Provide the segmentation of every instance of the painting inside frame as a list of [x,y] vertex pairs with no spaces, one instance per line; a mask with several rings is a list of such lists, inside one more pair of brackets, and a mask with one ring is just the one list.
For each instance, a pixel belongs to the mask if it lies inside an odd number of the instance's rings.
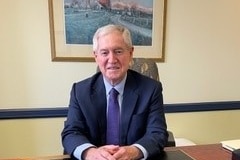
[[134,57],[140,57],[153,59],[159,62],[164,62],[164,37],[166,4],[166,0],[88,0],[48,0],[49,4],[50,26],[52,61],[94,61],[92,53],[92,39],[93,35],[98,28],[107,24],[117,24],[126,26],[130,30],[132,37],[134,48]]

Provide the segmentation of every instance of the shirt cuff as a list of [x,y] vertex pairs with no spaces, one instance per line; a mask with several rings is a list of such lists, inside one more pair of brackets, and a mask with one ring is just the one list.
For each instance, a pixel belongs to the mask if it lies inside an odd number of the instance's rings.
[[138,144],[133,144],[133,146],[138,147],[136,148],[140,149],[143,154],[143,158],[140,160],[146,160],[148,156],[148,152],[147,151],[142,145]]
[[74,157],[80,160],[82,160],[82,153],[87,149],[91,147],[95,147],[95,146],[89,143],[85,143],[85,144],[79,146],[75,149],[73,153]]

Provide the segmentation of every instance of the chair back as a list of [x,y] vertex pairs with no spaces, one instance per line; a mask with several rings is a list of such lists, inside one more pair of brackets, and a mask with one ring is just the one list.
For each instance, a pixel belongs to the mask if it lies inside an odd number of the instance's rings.
[[129,68],[142,74],[158,81],[159,81],[159,77],[158,68],[156,62],[154,60],[145,58],[133,58],[130,64]]

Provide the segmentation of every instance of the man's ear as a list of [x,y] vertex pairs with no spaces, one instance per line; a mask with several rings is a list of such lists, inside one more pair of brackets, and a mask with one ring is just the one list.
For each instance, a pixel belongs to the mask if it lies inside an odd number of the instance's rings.
[[95,51],[92,52],[95,58],[97,57],[97,55]]
[[132,47],[132,53],[134,51],[134,47]]
[[133,57],[134,47],[132,47],[130,51],[131,57]]

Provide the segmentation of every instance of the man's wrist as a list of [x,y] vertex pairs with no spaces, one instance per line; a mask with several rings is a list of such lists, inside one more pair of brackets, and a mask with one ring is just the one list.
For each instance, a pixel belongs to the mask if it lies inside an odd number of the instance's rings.
[[142,145],[138,144],[133,144],[132,146],[136,147],[139,151],[141,154],[143,156],[138,159],[144,160],[148,158],[148,152],[147,151]]
[[79,146],[75,149],[73,154],[75,158],[79,159],[80,160],[82,159],[83,152],[89,148],[94,147],[95,147],[95,146],[89,143],[85,143],[85,144]]
[[132,156],[129,156],[133,158],[131,159],[142,159],[144,157],[142,151],[137,147],[133,145],[131,146],[126,147],[128,148],[127,151],[128,149],[128,154]]
[[81,159],[84,160],[86,159],[88,153],[91,152],[92,149],[97,149],[95,148],[97,147],[93,146],[91,147],[90,147],[86,149],[82,152]]

